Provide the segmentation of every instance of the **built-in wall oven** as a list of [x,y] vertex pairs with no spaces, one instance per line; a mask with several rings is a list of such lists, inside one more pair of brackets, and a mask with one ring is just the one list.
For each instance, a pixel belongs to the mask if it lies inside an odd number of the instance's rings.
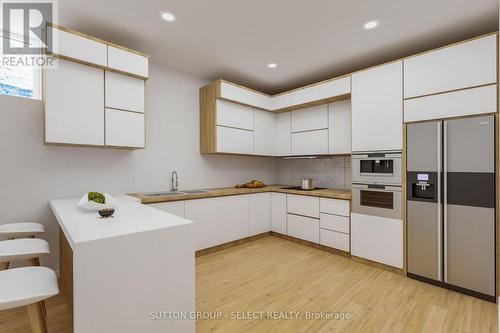
[[369,153],[358,153],[352,155],[352,182],[362,184],[371,184],[394,185],[401,186],[402,174],[402,156],[401,152],[371,152]]
[[402,195],[401,191],[402,179],[402,153],[398,151],[396,152],[380,152],[358,153],[352,155],[352,211],[355,213],[397,219],[402,219]]

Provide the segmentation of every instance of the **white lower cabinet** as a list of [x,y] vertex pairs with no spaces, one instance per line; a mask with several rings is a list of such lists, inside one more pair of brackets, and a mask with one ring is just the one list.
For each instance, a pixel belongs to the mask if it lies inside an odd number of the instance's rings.
[[112,109],[106,109],[105,124],[105,142],[107,146],[127,147],[134,148],[145,148],[145,119],[144,114],[140,113],[131,112]]
[[301,195],[287,194],[287,212],[289,213],[316,218],[320,218],[320,200],[318,197],[308,196]]
[[309,155],[324,154],[328,154],[328,129],[323,129],[321,130],[317,130],[301,132],[293,133],[291,135],[291,155]]
[[350,248],[350,239],[348,234],[343,233],[325,229],[320,229],[320,244],[347,252],[349,252]]
[[352,213],[351,216],[351,254],[356,256],[399,268],[403,268],[403,239],[402,220]]
[[347,234],[351,233],[350,232],[350,228],[349,217],[343,216],[333,215],[321,213],[320,220],[320,225],[322,229],[326,229]]
[[271,193],[271,231],[273,231],[281,234],[286,235],[287,231],[287,195],[283,193]]
[[222,197],[222,242],[224,243],[229,242],[243,238],[248,237],[249,233],[249,195],[238,195],[232,196]]
[[249,195],[249,236],[251,236],[267,232],[269,232],[271,227],[271,193],[260,193]]
[[194,222],[195,224],[195,246],[196,250],[200,250],[206,248],[218,245],[222,243],[222,202],[221,198],[210,198],[206,199],[189,200],[185,201],[185,218]]
[[185,217],[185,201],[176,201],[172,202],[166,202],[162,203],[150,204],[150,206],[155,208],[166,212],[180,217]]
[[287,235],[304,240],[315,243],[319,243],[319,219],[302,216],[292,214],[288,214],[287,219]]

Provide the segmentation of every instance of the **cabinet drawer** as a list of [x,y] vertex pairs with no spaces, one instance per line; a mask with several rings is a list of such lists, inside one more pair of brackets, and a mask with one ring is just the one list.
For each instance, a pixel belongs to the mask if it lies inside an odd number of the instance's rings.
[[320,100],[336,96],[347,94],[351,93],[350,80],[350,76],[341,78],[314,85],[306,88],[297,90],[291,93],[291,104],[292,106]]
[[145,148],[145,123],[144,114],[110,109],[106,109],[105,131],[106,145],[120,147]]
[[150,206],[168,213],[181,217],[185,218],[185,202],[183,201],[176,201],[172,202],[166,202],[162,203],[150,204]]
[[111,46],[108,46],[108,67],[114,69],[124,72],[139,76],[144,78],[148,78],[148,66],[149,60],[147,57],[128,51]]
[[291,138],[291,151],[292,155],[309,155],[324,154],[328,154],[328,130],[327,129],[323,130],[319,130],[303,132],[296,133],[292,133]]
[[347,200],[334,199],[324,198],[320,198],[320,211],[323,213],[333,214],[337,215],[346,216],[348,217],[350,215],[350,211],[349,206],[350,202]]
[[324,129],[328,128],[328,105],[321,105],[291,112],[291,129],[292,133],[296,132],[314,130],[320,129]]
[[348,234],[350,233],[349,218],[349,217],[334,215],[327,214],[321,213],[320,216],[320,224],[321,228]]
[[220,84],[220,97],[226,99],[252,106],[262,109],[268,110],[272,110],[272,99],[270,96],[247,89],[240,87],[230,83],[221,81]]
[[216,102],[217,114],[217,125],[250,130],[254,130],[254,112],[252,107],[245,106],[240,104],[218,99]]
[[131,77],[107,71],[105,73],[105,95],[106,107],[144,113],[145,105],[145,84],[144,80]]
[[312,218],[288,214],[287,219],[287,235],[297,238],[316,243],[319,243],[319,220]]
[[317,218],[319,218],[319,197],[313,197],[297,195],[287,194],[287,212],[290,213]]
[[337,249],[348,252],[350,251],[350,237],[349,235],[333,231],[322,229],[320,229],[320,244]]
[[217,126],[217,152],[233,153],[248,154],[253,154],[253,131],[244,130],[231,128],[227,127]]
[[107,66],[107,45],[88,38],[84,37],[49,26],[48,29],[48,38],[52,38],[52,48],[49,52],[59,55],[82,61],[88,63],[95,64],[101,66]]
[[408,98],[476,86],[493,83],[497,82],[496,55],[497,51],[496,40],[496,35],[492,35],[433,51],[404,60],[404,97]]

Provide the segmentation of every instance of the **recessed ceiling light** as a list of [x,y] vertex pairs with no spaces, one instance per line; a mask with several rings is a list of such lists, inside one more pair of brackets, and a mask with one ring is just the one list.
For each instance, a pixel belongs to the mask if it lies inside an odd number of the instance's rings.
[[363,27],[365,30],[370,30],[375,28],[379,26],[381,22],[377,19],[373,19],[368,21],[363,25]]
[[160,16],[163,20],[167,22],[171,22],[175,21],[176,17],[173,13],[163,11],[165,12],[160,12]]
[[277,67],[277,64],[275,63],[270,63],[266,66],[269,68],[273,69]]

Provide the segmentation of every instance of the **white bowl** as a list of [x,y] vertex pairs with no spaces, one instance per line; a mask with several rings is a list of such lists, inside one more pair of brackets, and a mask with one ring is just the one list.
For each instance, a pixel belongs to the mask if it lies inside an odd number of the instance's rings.
[[101,209],[108,208],[115,208],[115,201],[113,197],[107,193],[103,193],[103,194],[105,198],[105,202],[104,204],[100,204],[93,201],[89,201],[88,198],[88,193],[87,193],[83,195],[78,204],[81,207],[87,210],[93,211],[97,211]]

